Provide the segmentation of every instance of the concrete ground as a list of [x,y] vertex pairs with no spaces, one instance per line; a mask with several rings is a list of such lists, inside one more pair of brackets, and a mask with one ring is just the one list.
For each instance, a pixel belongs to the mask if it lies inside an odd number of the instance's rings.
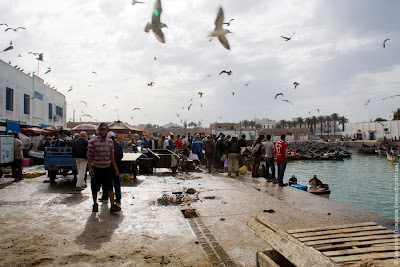
[[[90,186],[82,191],[76,191],[72,181],[72,176],[58,176],[55,185],[47,183],[48,179],[45,175],[35,178],[25,178],[22,182],[14,183],[12,178],[0,178],[0,266],[158,266],[162,265],[179,266],[256,266],[256,252],[268,249],[268,245],[251,231],[247,225],[248,221],[258,215],[262,215],[284,230],[373,221],[393,230],[394,226],[393,220],[383,217],[290,187],[280,187],[275,184],[267,183],[264,178],[251,178],[250,174],[232,178],[223,173],[206,174],[202,169],[198,172],[172,174],[169,169],[157,169],[153,175],[138,175],[137,180],[124,181],[122,187],[122,211],[116,214],[109,214],[109,203],[99,204],[99,213],[91,213],[92,203]],[[190,200],[195,195],[188,195],[182,204],[168,205],[161,205],[156,201],[166,193],[165,200],[175,192],[185,192],[190,188],[197,189],[199,200]],[[183,210],[195,208],[194,212],[185,212],[192,215],[197,213],[198,217],[185,218]],[[43,166],[26,168],[24,171],[43,171]],[[263,212],[268,209],[274,209],[274,213]]]

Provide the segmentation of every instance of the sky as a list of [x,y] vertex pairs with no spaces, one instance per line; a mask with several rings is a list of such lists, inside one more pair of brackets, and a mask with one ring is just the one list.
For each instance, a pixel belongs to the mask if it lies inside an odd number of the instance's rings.
[[[12,39],[14,49],[0,54],[0,60],[21,66],[27,72],[39,71],[37,61],[30,51],[44,53],[44,61],[40,62],[39,73],[44,80],[66,96],[67,106],[67,121],[72,120],[74,110],[76,122],[92,120],[83,114],[91,115],[93,121],[123,121],[135,125],[148,123],[162,125],[172,122],[181,125],[183,121],[199,123],[206,127],[215,122],[235,122],[265,118],[278,121],[337,113],[352,122],[369,121],[378,117],[390,119],[394,111],[400,107],[400,97],[382,99],[400,93],[400,1],[396,0],[273,0],[267,1],[211,0],[162,0],[161,20],[169,27],[162,29],[166,42],[161,44],[151,32],[147,33],[143,30],[151,19],[154,1],[142,0],[146,3],[132,5],[130,0],[67,0],[0,0],[0,23],[6,23],[11,27],[24,26],[26,30],[4,32],[6,26],[0,26],[0,46],[6,48]],[[221,5],[226,20],[235,19],[223,27],[233,32],[226,35],[232,49],[226,50],[216,38],[207,38],[208,33],[214,29],[217,12]],[[290,36],[295,33],[290,41],[286,41],[280,36]],[[220,74],[221,70],[232,71],[232,75]],[[381,42],[389,38],[384,49]],[[274,98],[277,93],[283,93],[283,97]],[[52,72],[43,75],[49,67]],[[294,81],[300,84],[294,89]],[[146,85],[154,81],[153,87]]]

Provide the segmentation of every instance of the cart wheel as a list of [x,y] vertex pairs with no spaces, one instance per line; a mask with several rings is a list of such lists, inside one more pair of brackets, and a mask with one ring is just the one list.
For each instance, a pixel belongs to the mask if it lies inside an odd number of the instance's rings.
[[3,171],[0,167],[0,178],[4,177],[3,176]]
[[176,165],[175,167],[171,167],[172,172],[175,173],[176,173],[178,168]]
[[48,176],[50,180],[51,183],[54,183],[56,178],[57,172],[58,171],[48,171]]

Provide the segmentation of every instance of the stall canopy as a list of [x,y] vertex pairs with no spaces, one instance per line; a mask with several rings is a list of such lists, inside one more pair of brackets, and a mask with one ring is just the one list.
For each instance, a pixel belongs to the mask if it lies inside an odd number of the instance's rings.
[[89,135],[95,134],[98,126],[91,124],[80,124],[71,129],[71,132],[72,134],[79,133],[82,131],[84,131]]
[[43,129],[49,132],[52,134],[54,134],[56,132],[61,132],[59,131],[63,130],[63,126],[48,126]]
[[28,136],[48,135],[52,134],[48,131],[44,129],[36,128],[38,127],[32,127],[30,128],[21,128],[21,133]]
[[135,133],[141,132],[142,130],[136,127],[132,126],[127,123],[124,123],[120,121],[116,121],[108,125],[108,130],[112,131],[116,133],[124,134]]

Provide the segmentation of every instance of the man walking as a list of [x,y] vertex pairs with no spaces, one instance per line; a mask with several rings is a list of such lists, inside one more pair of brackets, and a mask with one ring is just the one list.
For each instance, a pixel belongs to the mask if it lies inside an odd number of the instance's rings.
[[16,132],[14,135],[14,160],[11,166],[12,168],[12,173],[14,173],[15,174],[14,181],[15,182],[21,181],[23,179],[22,176],[22,172],[23,164],[22,166],[23,157],[22,148],[23,150],[23,145],[19,138],[18,134]]
[[89,141],[87,155],[89,172],[92,178],[91,182],[92,196],[94,202],[92,212],[98,212],[97,193],[102,185],[103,185],[106,190],[111,203],[110,212],[117,212],[122,209],[114,203],[113,180],[113,169],[116,176],[119,175],[119,170],[116,164],[114,156],[114,148],[113,141],[107,137],[108,128],[106,123],[101,123],[97,130],[97,136]]
[[83,190],[86,186],[86,183],[84,179],[86,173],[87,165],[87,146],[88,148],[87,134],[84,130],[79,133],[79,138],[73,143],[72,148],[72,157],[75,159],[77,167],[77,176],[76,189],[79,191]]
[[[112,139],[114,148],[114,156],[115,162],[119,170],[121,169],[121,163],[123,156],[123,149],[121,145],[115,138],[115,134],[113,131],[109,131],[111,132],[108,132],[107,136]],[[121,203],[121,186],[120,179],[119,175],[114,175],[113,173],[113,180],[115,195],[115,202],[117,203]],[[102,202],[108,202],[108,193],[106,189],[105,189],[103,184],[103,194],[101,199],[98,199]]]
[[207,135],[207,137],[202,146],[202,148],[205,152],[206,164],[207,170],[208,168],[208,173],[211,173],[212,165],[213,161],[213,157],[216,145],[211,135]]
[[261,142],[263,141],[264,137],[264,135],[260,135],[259,137],[253,145],[252,153],[253,157],[252,176],[254,178],[258,178],[259,176],[259,169],[261,160],[262,150],[262,146]]
[[[265,172],[264,177],[269,180],[272,181],[276,179],[275,173],[274,154],[274,145],[271,141],[271,135],[267,135],[266,138],[267,139],[266,142],[261,143],[264,145],[265,151]],[[269,172],[269,168],[271,168],[271,175]]]
[[286,168],[287,162],[287,145],[285,142],[286,135],[282,133],[281,138],[281,140],[276,143],[275,148],[275,152],[278,169],[278,178],[279,186],[286,186],[286,185],[283,181],[284,173]]

